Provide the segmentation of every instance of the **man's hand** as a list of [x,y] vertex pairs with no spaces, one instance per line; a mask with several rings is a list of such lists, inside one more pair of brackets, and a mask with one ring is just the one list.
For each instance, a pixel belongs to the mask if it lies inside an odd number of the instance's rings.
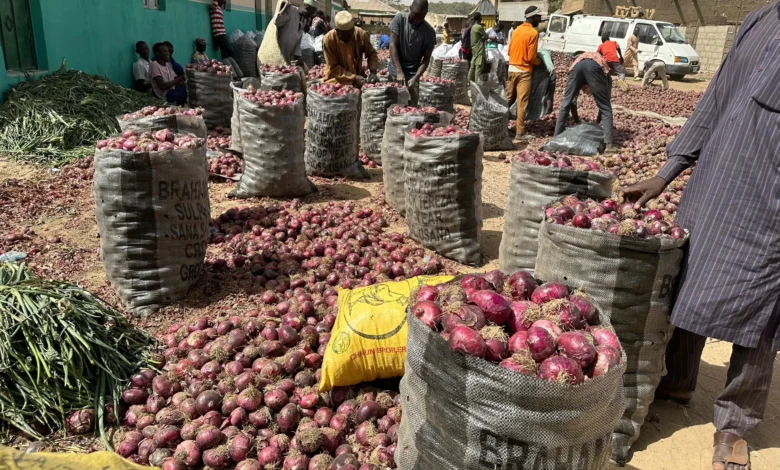
[[408,82],[407,87],[412,88],[416,86],[418,84],[419,80],[419,76],[415,75],[417,76],[414,77]]
[[402,71],[397,71],[396,78],[396,82],[405,86],[406,84],[406,79]]
[[365,80],[365,78],[357,74],[354,80],[354,86],[360,88],[364,84]]
[[642,207],[650,200],[660,195],[668,184],[663,178],[656,176],[652,178],[646,179],[628,187],[621,189],[621,195],[630,201],[635,202],[635,208],[638,209]]
[[376,83],[380,80],[379,79],[376,73],[371,72],[368,77],[367,80],[367,82],[371,84]]

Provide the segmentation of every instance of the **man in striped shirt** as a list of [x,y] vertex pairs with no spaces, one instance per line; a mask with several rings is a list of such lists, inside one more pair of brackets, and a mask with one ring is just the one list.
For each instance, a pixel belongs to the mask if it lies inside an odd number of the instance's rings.
[[670,320],[676,327],[667,349],[666,361],[667,372],[655,396],[686,403],[692,399],[706,338],[710,337],[733,343],[725,387],[715,400],[713,470],[746,470],[750,468],[747,439],[762,420],[767,404],[777,352],[780,347],[780,174],[780,35],[780,1],[748,14],[739,30],[732,47],[690,118],[667,149],[668,159],[656,176],[624,189],[623,194],[643,205],[661,194],[664,188],[684,170],[697,163],[677,211],[676,221],[691,232],[689,245],[679,278],[679,288]]
[[227,37],[224,22],[224,16],[223,9],[226,3],[226,0],[213,0],[210,10],[210,17],[212,34],[214,47],[220,51],[223,60],[229,57],[233,57],[233,53],[232,48]]

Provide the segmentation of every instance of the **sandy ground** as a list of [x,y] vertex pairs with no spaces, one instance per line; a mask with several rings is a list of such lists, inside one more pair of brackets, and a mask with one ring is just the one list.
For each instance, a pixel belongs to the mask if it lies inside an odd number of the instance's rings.
[[[687,76],[678,81],[672,80],[668,80],[669,88],[683,91],[704,92],[710,81],[711,76],[697,75],[695,76]],[[641,81],[634,81],[632,77],[632,72],[629,71],[626,81],[630,86],[641,86]],[[653,85],[659,85],[661,84],[660,80],[656,80]]]

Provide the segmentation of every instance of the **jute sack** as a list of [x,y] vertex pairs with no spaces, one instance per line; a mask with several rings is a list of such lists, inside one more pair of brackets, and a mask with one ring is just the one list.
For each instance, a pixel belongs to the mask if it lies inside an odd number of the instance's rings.
[[508,133],[508,118],[507,114],[508,106],[504,89],[498,86],[497,78],[491,74],[491,83],[495,83],[495,88],[488,85],[480,85],[471,81],[471,93],[473,105],[471,111],[468,127],[471,131],[482,134],[484,150],[493,151],[515,149]]
[[164,129],[169,129],[176,133],[191,133],[198,137],[203,138],[207,137],[208,132],[202,115],[191,116],[190,115],[178,115],[160,116],[146,116],[138,118],[124,119],[124,115],[116,117],[121,131],[128,130],[133,130],[141,132],[146,131],[154,131]]
[[387,118],[382,143],[381,155],[385,198],[386,202],[401,215],[405,215],[404,164],[404,146],[406,133],[411,125],[415,123],[440,123],[440,113],[394,114],[391,107],[387,112]]
[[229,127],[233,111],[233,98],[230,86],[232,79],[231,75],[218,75],[214,73],[186,70],[187,80],[188,104],[192,107],[200,107],[204,108],[203,119],[207,128],[224,127]]
[[207,243],[210,237],[209,223],[211,219],[206,156],[206,144],[198,148],[138,153],[115,150],[99,150],[95,157],[94,188],[95,208],[101,245],[101,258],[108,279],[122,301],[138,314],[145,314],[184,297],[203,272]]
[[430,61],[429,66],[424,75],[439,78],[441,75],[442,67],[443,63],[443,59],[438,59],[432,57]]
[[549,282],[563,282],[586,291],[601,313],[610,319],[627,357],[627,365],[624,378],[625,412],[615,428],[612,443],[612,458],[621,465],[627,461],[631,444],[637,439],[657,387],[665,371],[664,352],[674,330],[669,320],[675,281],[680,269],[685,241],[668,238],[637,239],[543,222],[539,234],[539,245],[535,275]]
[[479,234],[482,224],[481,210],[482,160],[483,154],[481,136],[473,133],[462,135],[414,137],[407,133],[405,137],[404,156],[405,199],[406,221],[411,238],[444,256],[469,265],[475,265],[481,262]]
[[246,92],[250,85],[256,89],[261,85],[259,79],[254,77],[249,77],[239,81],[233,82],[230,85],[234,100],[233,107],[233,111],[231,119],[231,131],[232,135],[231,144],[231,149],[239,153],[243,152],[240,133],[240,117],[238,103],[238,99],[241,92]]
[[301,197],[316,191],[316,187],[306,177],[304,158],[304,146],[302,138],[305,120],[302,97],[292,105],[280,106],[267,106],[251,101],[239,96],[238,103],[240,114],[240,132],[242,139],[244,164],[240,182],[231,195],[238,198],[258,197],[288,198]]
[[406,87],[387,86],[387,87],[366,88],[362,90],[361,100],[360,131],[361,148],[364,153],[375,162],[381,164],[381,158],[382,142],[389,108],[395,105],[406,106],[410,98],[410,94]]
[[235,53],[235,59],[239,66],[244,77],[258,77],[257,59],[257,55],[259,48],[254,39],[245,34],[241,37],[232,45]]
[[357,93],[350,93],[340,96],[323,96],[309,88],[306,103],[309,118],[306,136],[305,165],[308,175],[329,177],[336,176],[368,178],[368,174],[358,159],[358,105],[361,96]]
[[450,113],[454,112],[454,83],[432,83],[423,79],[420,80],[419,87],[418,106],[423,107],[432,106],[438,110],[445,111]]
[[468,94],[469,88],[468,70],[469,72],[469,62],[462,60],[451,62],[442,62],[441,78],[451,80],[454,86],[454,103],[464,105],[471,106],[471,101]]
[[504,210],[504,228],[499,250],[499,266],[504,273],[512,273],[521,269],[533,269],[536,264],[539,228],[544,218],[544,206],[567,195],[576,194],[586,197],[601,199],[611,196],[611,187],[615,179],[611,174],[555,168],[557,167],[534,165],[512,160],[508,197]]
[[621,383],[625,362],[607,373],[576,386],[563,385],[510,371],[488,361],[462,354],[453,350],[448,343],[409,312],[407,316],[408,330],[405,373],[399,386],[404,415],[398,431],[398,442],[395,458],[399,470],[429,470],[560,469],[601,470],[607,468],[612,430],[623,410],[624,404]]

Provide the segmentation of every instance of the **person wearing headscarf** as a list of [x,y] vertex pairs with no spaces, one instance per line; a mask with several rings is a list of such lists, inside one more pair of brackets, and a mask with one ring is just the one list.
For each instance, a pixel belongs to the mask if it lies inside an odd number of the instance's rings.
[[[323,81],[327,83],[338,83],[352,85],[356,87],[362,86],[365,81],[372,83],[378,80],[376,73],[378,64],[378,55],[370,40],[369,35],[362,29],[354,26],[352,15],[346,11],[340,11],[335,17],[335,29],[326,34],[323,39],[323,49],[326,65],[323,77]],[[367,79],[362,65],[364,56],[367,62],[369,75]]]

